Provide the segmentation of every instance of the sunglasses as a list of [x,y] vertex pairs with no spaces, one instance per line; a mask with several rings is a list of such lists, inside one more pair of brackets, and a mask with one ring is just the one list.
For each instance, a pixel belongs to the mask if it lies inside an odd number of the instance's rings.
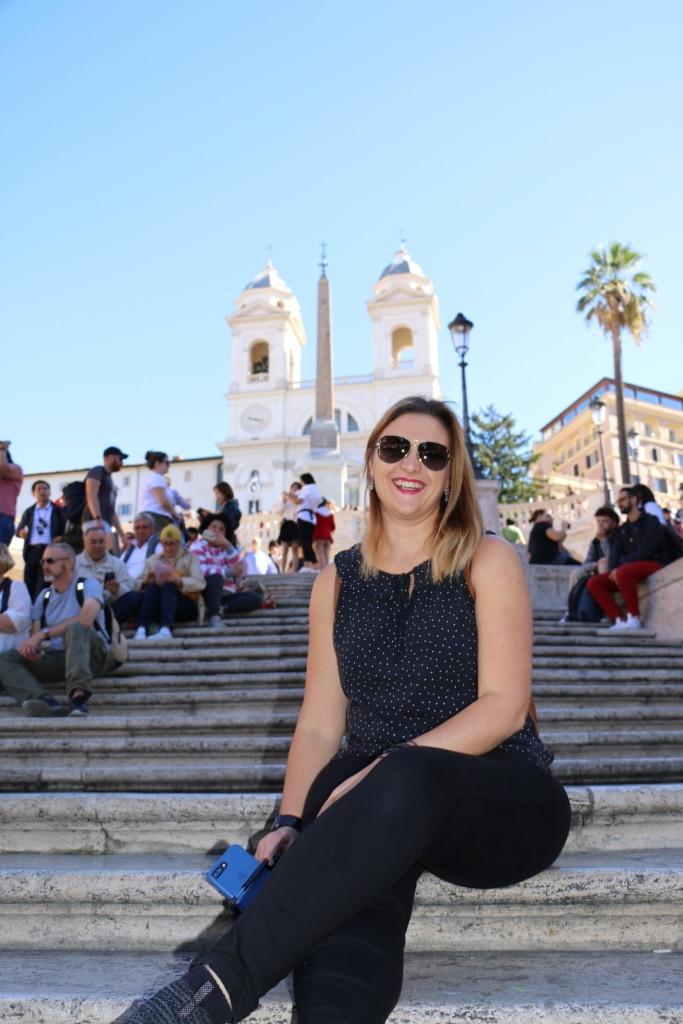
[[397,463],[403,459],[409,454],[412,443],[416,446],[418,458],[428,470],[436,472],[443,470],[447,465],[451,457],[449,449],[444,445],[436,442],[426,441],[412,441],[401,436],[393,435],[384,435],[374,446],[380,459],[389,464]]
[[67,560],[63,555],[62,557],[50,557],[44,558],[40,560],[40,565],[51,565],[57,562]]

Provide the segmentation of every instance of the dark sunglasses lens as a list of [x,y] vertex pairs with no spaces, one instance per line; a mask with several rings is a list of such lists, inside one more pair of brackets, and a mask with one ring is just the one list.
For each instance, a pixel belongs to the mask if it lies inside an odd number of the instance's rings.
[[449,452],[446,446],[435,442],[421,442],[418,446],[418,452],[419,456],[426,468],[432,471],[439,471],[444,469],[448,462],[449,456]]
[[396,463],[405,457],[410,449],[410,442],[400,436],[386,435],[381,438],[378,445],[378,455],[385,463]]

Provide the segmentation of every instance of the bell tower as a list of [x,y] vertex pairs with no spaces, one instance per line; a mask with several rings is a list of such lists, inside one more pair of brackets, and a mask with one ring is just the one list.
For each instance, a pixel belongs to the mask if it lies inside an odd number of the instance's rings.
[[432,282],[403,246],[384,270],[373,288],[373,298],[366,302],[373,329],[373,372],[375,379],[399,380],[403,377],[421,378],[425,381],[424,393],[438,393],[438,332],[440,328],[439,304]]
[[301,382],[301,358],[306,336],[298,300],[269,260],[264,270],[253,279],[237,297],[235,313],[225,318],[232,332],[232,347],[230,361],[230,382],[228,394],[228,437],[237,440],[255,440],[264,437],[280,437],[285,431],[283,394],[289,389],[294,388]]

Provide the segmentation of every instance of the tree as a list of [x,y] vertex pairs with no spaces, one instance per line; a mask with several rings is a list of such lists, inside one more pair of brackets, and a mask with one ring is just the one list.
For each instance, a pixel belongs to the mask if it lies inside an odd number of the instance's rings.
[[613,242],[607,252],[600,247],[590,253],[592,262],[577,285],[577,291],[582,293],[577,303],[577,311],[585,314],[586,321],[596,318],[603,332],[612,338],[619,452],[622,479],[625,484],[630,482],[630,470],[628,457],[623,388],[621,334],[625,329],[638,345],[648,329],[647,309],[654,306],[647,293],[655,291],[655,286],[649,275],[641,270],[642,256],[626,246]]
[[531,453],[529,445],[531,438],[522,431],[515,431],[515,421],[512,414],[501,414],[491,405],[472,416],[470,431],[475,459],[484,478],[497,480],[501,487],[499,502],[509,503],[527,500],[538,495],[543,485],[530,477],[530,468],[539,456]]

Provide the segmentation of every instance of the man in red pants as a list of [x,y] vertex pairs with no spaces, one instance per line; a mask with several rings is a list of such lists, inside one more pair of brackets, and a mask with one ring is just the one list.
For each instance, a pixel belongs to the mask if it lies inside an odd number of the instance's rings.
[[[639,613],[637,589],[638,583],[662,568],[666,561],[663,528],[655,516],[644,513],[640,507],[637,493],[631,487],[625,487],[620,490],[617,502],[620,512],[626,516],[626,520],[616,531],[615,539],[610,549],[609,560],[601,559],[598,563],[598,574],[589,578],[587,586],[590,594],[613,622],[612,630],[642,629]],[[626,615],[615,602],[613,594],[618,591],[622,594]]]

